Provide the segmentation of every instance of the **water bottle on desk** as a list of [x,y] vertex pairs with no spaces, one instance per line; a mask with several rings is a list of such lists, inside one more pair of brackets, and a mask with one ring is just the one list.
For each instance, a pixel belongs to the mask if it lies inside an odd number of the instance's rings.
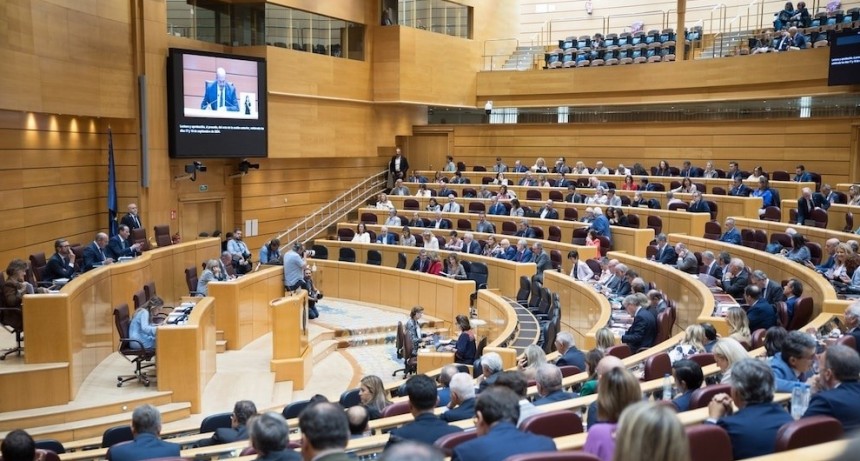
[[801,418],[806,411],[809,403],[810,393],[810,388],[806,384],[798,382],[795,383],[792,391],[791,404],[791,415],[796,420]]
[[667,373],[664,376],[663,380],[662,399],[664,401],[669,401],[672,399],[672,395],[673,381],[671,375]]

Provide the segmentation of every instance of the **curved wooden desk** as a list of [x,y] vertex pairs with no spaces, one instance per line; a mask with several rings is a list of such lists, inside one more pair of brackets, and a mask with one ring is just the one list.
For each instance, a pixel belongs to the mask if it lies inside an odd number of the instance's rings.
[[272,331],[272,322],[269,304],[271,300],[284,296],[284,285],[283,266],[262,266],[260,270],[230,281],[220,282],[209,282],[208,287],[208,295],[216,299],[216,321],[218,329],[223,332],[228,350],[239,350],[252,341]]
[[573,336],[579,349],[586,351],[596,347],[596,331],[604,326],[609,322],[611,315],[611,306],[606,297],[596,291],[589,285],[583,282],[579,282],[565,274],[549,271],[545,271],[544,276],[544,286],[553,292],[558,294],[561,307],[561,323],[564,331],[569,331]]
[[[504,296],[515,297],[519,286],[520,276],[532,277],[537,270],[534,263],[518,263],[497,258],[486,257],[478,255],[470,255],[459,253],[460,258],[470,261],[477,261],[486,264],[488,268],[488,287],[499,290]],[[328,248],[330,260],[338,260],[340,248],[352,248],[356,253],[356,261],[361,262],[365,261],[368,250],[378,250],[382,256],[382,266],[394,269],[398,261],[398,253],[404,253],[407,257],[407,268],[402,270],[404,275],[417,273],[408,270],[414,259],[418,256],[420,249],[416,247],[408,247],[395,245],[367,244],[330,240],[315,240],[315,244],[324,246]],[[449,252],[440,249],[439,256],[443,257]],[[474,290],[474,282],[468,282]],[[389,305],[402,306],[399,303]],[[434,276],[440,279],[445,277]]]
[[[826,241],[831,238],[836,238],[843,242],[854,239],[860,239],[860,235],[825,228],[821,228],[810,226],[802,226],[786,222],[776,222],[757,219],[735,218],[736,226],[739,229],[763,230],[768,236],[768,240],[773,233],[784,233],[789,226],[800,233],[809,241],[817,243],[824,249],[826,245]],[[826,254],[822,256],[826,258]]]
[[[811,296],[814,301],[814,311],[813,316],[817,316],[822,311],[825,301],[837,299],[836,293],[832,286],[822,277],[814,271],[797,263],[791,262],[782,257],[742,246],[725,243],[719,241],[676,234],[671,234],[668,239],[672,243],[684,242],[693,251],[701,251],[710,250],[716,254],[722,251],[727,251],[734,257],[742,259],[747,266],[753,270],[763,270],[771,280],[779,281],[797,277],[804,285],[804,296]],[[708,312],[707,308],[702,308],[698,322],[712,322],[720,333],[724,335],[728,332],[724,319],[720,317],[712,317],[712,311]]]
[[388,267],[326,260],[314,260],[318,268],[316,279],[319,289],[327,296],[392,307],[404,311],[407,315],[412,306],[421,305],[427,315],[441,319],[446,322],[446,327],[450,328],[456,315],[469,315],[470,297],[475,288],[474,282],[457,280]]
[[105,266],[80,275],[68,283],[58,293],[27,295],[24,300],[26,349],[25,359],[27,364],[68,363],[68,390],[64,392],[33,392],[43,395],[45,399],[36,406],[69,402],[76,396],[82,382],[119,344],[113,317],[114,306],[126,303],[133,309],[133,295],[149,281],[155,281],[158,295],[170,303],[187,294],[184,271],[187,266],[196,266],[205,259],[217,258],[220,253],[220,240],[214,237],[168,246],[150,251],[130,261]]
[[[654,239],[653,229],[637,229],[613,226],[612,231],[613,249],[644,257],[647,245]],[[543,229],[545,238],[548,237],[549,226],[556,226],[560,228],[562,242],[571,242],[574,228],[588,228],[588,224],[557,219],[526,218],[531,226],[539,226]],[[522,218],[516,218],[508,216],[487,215],[486,220],[496,226],[497,234],[501,235],[502,223],[506,222],[518,223]],[[456,228],[457,219],[469,219],[473,228],[477,222],[477,215],[466,213],[442,213],[443,217],[452,221],[452,225]],[[373,208],[361,208],[358,214],[371,213],[377,216],[377,223],[384,223],[388,216],[388,211]],[[418,215],[425,219],[434,219],[435,213],[420,210]],[[443,232],[447,235],[450,230],[433,230],[434,233]],[[505,236],[510,239],[516,237],[510,236]]]
[[[860,206],[851,206],[844,204],[832,204],[827,211],[828,219],[826,228],[832,231],[842,232],[847,225],[846,218],[846,213],[851,213],[855,216],[860,217]],[[781,217],[781,222],[786,223],[791,223],[790,209],[797,209],[797,198],[793,199],[783,199],[781,203],[782,214]],[[854,229],[858,228],[858,223],[855,219]]]

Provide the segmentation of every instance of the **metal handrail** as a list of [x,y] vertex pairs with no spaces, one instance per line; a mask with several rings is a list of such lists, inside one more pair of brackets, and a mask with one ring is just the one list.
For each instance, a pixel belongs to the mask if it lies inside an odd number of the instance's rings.
[[500,39],[489,39],[484,41],[483,48],[483,57],[486,63],[486,58],[489,57],[490,59],[490,65],[489,69],[490,71],[494,70],[494,58],[500,56],[504,56],[506,60],[513,53],[503,54],[497,54],[487,55],[487,44],[490,42],[505,42],[514,41],[514,51],[519,48],[519,40],[516,38],[502,38]]
[[386,180],[387,170],[383,170],[358,183],[327,204],[301,220],[276,237],[283,242],[304,242],[316,236],[326,228],[345,217],[348,213],[367,201],[371,197],[382,191]]

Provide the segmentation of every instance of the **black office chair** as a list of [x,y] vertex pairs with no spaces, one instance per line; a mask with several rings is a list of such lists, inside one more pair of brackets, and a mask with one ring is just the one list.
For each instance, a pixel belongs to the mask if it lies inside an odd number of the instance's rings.
[[293,418],[297,418],[303,410],[307,407],[311,400],[302,400],[298,401],[292,402],[285,406],[281,413],[283,417],[288,420]]
[[[136,380],[140,382],[147,388],[150,384],[151,376],[145,373],[143,369],[155,365],[150,363],[144,366],[144,362],[150,362],[155,356],[157,352],[153,349],[144,349],[143,344],[136,340],[130,339],[129,334],[129,329],[130,321],[128,304],[124,303],[116,307],[113,313],[115,320],[115,326],[120,337],[120,341],[118,351],[126,360],[135,365],[135,371],[133,375],[122,375],[117,377],[117,387],[121,387],[125,382]],[[138,348],[131,348],[132,344],[136,344]]]
[[349,408],[353,406],[359,405],[361,403],[359,395],[360,389],[356,388],[354,389],[350,389],[342,393],[339,400],[339,404],[344,408]]
[[130,426],[126,425],[124,426],[117,426],[109,428],[104,431],[101,448],[108,448],[119,443],[133,440],[133,434]]
[[405,253],[401,252],[399,253],[398,254],[398,262],[396,267],[399,269],[405,269],[407,265],[407,258]]
[[367,264],[381,266],[382,264],[382,257],[380,252],[376,250],[368,250],[367,255]]
[[320,245],[312,245],[312,249],[314,253],[313,259],[328,260],[328,251],[327,247]]
[[340,248],[339,253],[339,261],[344,262],[352,262],[352,263],[356,262],[356,255],[354,250],[350,248]]
[[213,432],[219,428],[230,428],[232,425],[232,412],[224,412],[207,416],[202,420],[199,431],[201,433]]
[[57,440],[53,439],[44,439],[42,440],[36,440],[35,443],[36,449],[47,450],[51,451],[57,454],[61,454],[65,453],[65,449],[62,443]]

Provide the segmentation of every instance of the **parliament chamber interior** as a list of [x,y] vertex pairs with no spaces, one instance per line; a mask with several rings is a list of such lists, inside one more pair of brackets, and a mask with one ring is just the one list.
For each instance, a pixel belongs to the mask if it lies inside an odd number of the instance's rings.
[[[13,0],[0,5],[0,59],[7,64],[0,78],[0,223],[3,297],[0,301],[0,460],[274,459],[261,420],[288,431],[276,444],[283,458],[314,460],[313,431],[301,417],[326,400],[344,407],[352,436],[339,447],[355,459],[622,460],[853,459],[860,448],[860,243],[860,69],[860,1],[813,2],[669,0],[268,0]],[[175,451],[121,456],[142,437],[138,411],[160,414],[155,433]],[[445,427],[443,432],[414,435],[428,418]],[[421,400],[422,384],[433,381],[436,406]],[[483,440],[497,440],[496,450],[475,453]],[[513,431],[524,443],[504,443],[503,430]]]

